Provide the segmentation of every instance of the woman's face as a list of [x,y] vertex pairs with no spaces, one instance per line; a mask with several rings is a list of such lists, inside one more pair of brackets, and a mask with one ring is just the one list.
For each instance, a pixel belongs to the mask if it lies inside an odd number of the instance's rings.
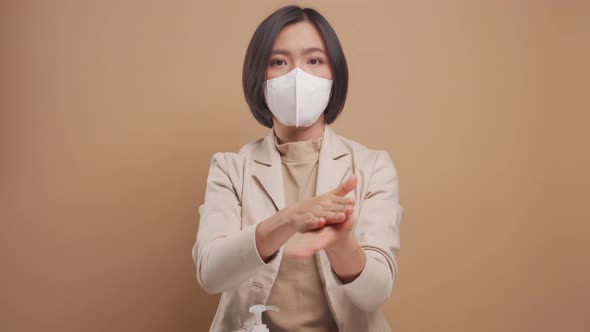
[[331,65],[328,58],[325,44],[320,34],[312,23],[306,21],[302,21],[285,27],[279,32],[274,42],[269,62],[267,68],[266,79],[271,79],[279,77],[298,67],[310,74],[327,79],[333,79]]

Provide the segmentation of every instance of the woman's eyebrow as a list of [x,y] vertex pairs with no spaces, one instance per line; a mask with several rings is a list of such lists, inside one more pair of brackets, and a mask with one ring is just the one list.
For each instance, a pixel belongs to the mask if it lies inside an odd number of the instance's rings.
[[[318,47],[309,47],[311,48],[307,48],[303,49],[302,54],[306,54],[316,52],[320,52],[325,53],[325,52],[322,48]],[[286,50],[280,49],[273,49],[271,52],[271,54],[279,54],[287,56],[291,55],[290,54],[290,52]]]

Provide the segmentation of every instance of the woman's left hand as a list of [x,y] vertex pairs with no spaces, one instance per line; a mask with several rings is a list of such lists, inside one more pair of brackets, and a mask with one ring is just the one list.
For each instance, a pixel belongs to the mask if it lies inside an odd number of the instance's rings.
[[289,240],[285,246],[285,254],[289,257],[295,259],[303,259],[312,256],[319,251],[323,249],[328,249],[337,246],[348,238],[351,234],[352,227],[355,221],[353,213],[350,213],[345,221],[340,223],[327,225],[320,229],[303,233],[297,233]]

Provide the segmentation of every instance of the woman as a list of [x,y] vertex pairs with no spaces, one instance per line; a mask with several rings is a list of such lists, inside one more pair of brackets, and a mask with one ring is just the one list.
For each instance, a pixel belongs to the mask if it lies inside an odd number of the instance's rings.
[[266,136],[243,146],[238,152],[219,152],[214,154],[210,165],[204,203],[199,207],[200,220],[196,242],[192,252],[199,284],[210,294],[223,293],[210,331],[250,331],[255,318],[247,309],[254,304],[276,305],[281,311],[266,311],[262,319],[271,331],[391,331],[381,312],[381,305],[388,299],[397,275],[395,256],[399,249],[399,231],[402,214],[398,192],[398,175],[387,151],[369,149],[359,143],[337,135],[328,125],[335,121],[342,110],[346,99],[348,79],[347,65],[339,40],[329,23],[314,9],[286,6],[273,13],[259,25],[248,47],[243,69],[243,86],[246,100],[256,120],[270,129]]

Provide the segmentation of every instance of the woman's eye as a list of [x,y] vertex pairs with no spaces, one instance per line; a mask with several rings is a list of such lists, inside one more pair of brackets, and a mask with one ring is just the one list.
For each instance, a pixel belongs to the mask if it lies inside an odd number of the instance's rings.
[[281,66],[285,64],[285,61],[280,59],[275,59],[277,60],[273,60],[271,63],[271,65],[276,65]]
[[310,60],[310,64],[315,65],[321,63],[321,60],[317,58],[313,58],[311,59]]

